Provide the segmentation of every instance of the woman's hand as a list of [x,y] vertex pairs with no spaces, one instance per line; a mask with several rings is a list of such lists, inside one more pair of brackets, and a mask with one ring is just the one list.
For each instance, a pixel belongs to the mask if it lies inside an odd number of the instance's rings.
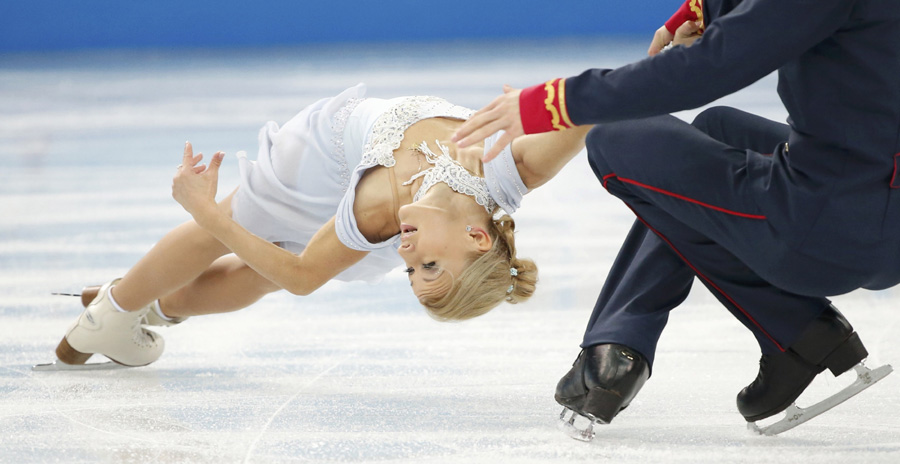
[[677,46],[681,46],[690,47],[693,43],[695,41],[701,37],[700,30],[702,26],[702,21],[687,21],[677,28],[671,43]]
[[655,33],[648,50],[648,55],[653,56],[659,53],[667,45],[673,40],[674,36],[673,34],[669,32],[665,25],[659,28]]
[[215,198],[217,190],[218,172],[224,156],[223,152],[216,152],[208,167],[200,163],[203,157],[202,153],[193,156],[192,144],[186,142],[183,155],[182,164],[178,166],[176,174],[173,179],[172,190],[173,198],[189,212],[199,224],[201,218],[217,211]]
[[670,43],[676,46],[680,45],[687,47],[691,46],[702,35],[700,32],[702,25],[702,21],[686,21],[676,29],[675,34],[670,33],[665,26],[660,27],[655,33],[648,50],[648,55],[653,56],[659,53]]
[[505,84],[503,88],[504,94],[498,97],[488,105],[477,112],[458,129],[452,139],[461,148],[468,146],[483,140],[495,133],[502,130],[504,132],[489,152],[484,155],[482,162],[487,163],[497,156],[517,136],[524,135],[519,106],[519,95],[522,91]]

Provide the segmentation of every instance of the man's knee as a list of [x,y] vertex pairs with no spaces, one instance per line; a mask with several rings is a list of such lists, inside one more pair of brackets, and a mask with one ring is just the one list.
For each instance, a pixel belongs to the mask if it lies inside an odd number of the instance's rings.
[[629,120],[609,123],[597,124],[588,134],[585,141],[589,162],[596,176],[601,180],[607,175],[615,172],[616,157],[626,153],[633,152],[635,139],[635,135],[639,135]]
[[695,128],[717,140],[726,141],[726,132],[731,128],[732,132],[735,127],[742,127],[746,118],[747,113],[732,107],[724,106],[714,106],[706,109],[697,115],[691,123]]
[[716,106],[705,109],[695,117],[691,124],[696,128],[703,132],[708,134],[710,130],[721,126],[721,122],[728,114],[732,108],[721,106]]

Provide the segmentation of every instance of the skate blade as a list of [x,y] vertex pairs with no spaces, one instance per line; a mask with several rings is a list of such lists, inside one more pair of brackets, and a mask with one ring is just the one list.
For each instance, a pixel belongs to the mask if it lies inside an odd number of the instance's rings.
[[750,431],[759,435],[774,436],[794,428],[831,409],[863,391],[890,374],[893,370],[891,365],[884,365],[874,369],[869,369],[861,362],[854,367],[858,378],[850,385],[827,398],[806,408],[801,408],[793,404],[786,409],[784,417],[780,420],[767,426],[760,427],[754,422],[748,422],[747,426]]
[[[588,417],[566,407],[564,407],[559,417],[558,428],[569,437],[579,441],[588,442],[592,441],[595,436],[593,428],[597,424],[605,424],[600,420]],[[587,421],[589,423],[583,428],[579,428],[575,423],[576,419],[580,419],[579,422]],[[567,413],[571,413],[569,419],[566,418]]]
[[51,363],[39,364],[33,366],[32,371],[44,372],[55,371],[90,371],[123,369],[131,367],[110,361],[80,364],[67,364],[57,360]]
[[51,292],[51,295],[60,296],[79,297],[81,301],[82,306],[86,307],[93,301],[97,294],[100,287],[98,286],[93,286],[89,287],[82,288],[82,293],[55,292]]

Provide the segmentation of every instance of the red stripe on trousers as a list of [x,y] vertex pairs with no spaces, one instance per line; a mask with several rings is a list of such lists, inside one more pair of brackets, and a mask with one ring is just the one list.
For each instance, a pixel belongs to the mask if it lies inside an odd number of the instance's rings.
[[765,220],[766,216],[738,212],[708,204],[695,199],[671,192],[630,179],[621,177],[613,173],[607,175],[602,178],[602,183],[605,189],[610,178],[617,178],[619,181],[630,184],[685,201],[696,204],[703,207],[727,214],[750,219]]
[[697,269],[674,245],[671,241],[645,221],[634,209],[629,206],[641,222],[663,240],[697,275],[704,280],[717,291],[721,294],[731,303],[778,348],[782,352],[786,351],[762,326],[758,321],[757,321],[730,296],[726,293],[708,277]]

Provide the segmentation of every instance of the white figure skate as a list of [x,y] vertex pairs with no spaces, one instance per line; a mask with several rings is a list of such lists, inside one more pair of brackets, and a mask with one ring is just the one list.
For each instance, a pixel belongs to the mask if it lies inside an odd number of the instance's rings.
[[140,327],[150,311],[150,306],[131,312],[120,312],[113,305],[108,296],[109,289],[116,281],[102,285],[96,297],[87,307],[59,344],[55,352],[59,362],[34,366],[34,370],[110,369],[109,363],[85,364],[93,354],[102,354],[117,364],[128,367],[143,366],[156,361],[161,355],[164,349],[164,340],[158,334]]

